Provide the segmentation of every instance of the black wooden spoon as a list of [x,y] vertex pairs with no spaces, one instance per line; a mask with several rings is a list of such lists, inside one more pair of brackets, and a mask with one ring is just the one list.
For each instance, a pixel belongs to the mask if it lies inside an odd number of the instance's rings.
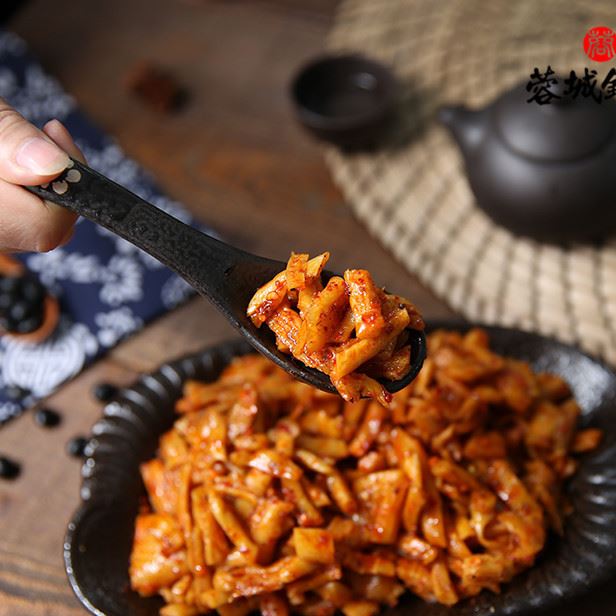
[[[328,392],[336,392],[328,376],[299,362],[277,349],[273,333],[267,328],[256,328],[246,314],[247,306],[255,291],[286,267],[286,263],[253,255],[215,239],[181,222],[85,165],[75,160],[58,178],[46,185],[26,188],[37,196],[62,206],[104,227],[145,251],[179,274],[202,295],[208,298],[257,350],[298,379]],[[413,380],[422,366],[426,353],[426,341],[423,332],[408,329],[412,363],[410,371],[402,380],[381,382],[392,393],[401,389]],[[334,274],[324,272],[326,279]]]

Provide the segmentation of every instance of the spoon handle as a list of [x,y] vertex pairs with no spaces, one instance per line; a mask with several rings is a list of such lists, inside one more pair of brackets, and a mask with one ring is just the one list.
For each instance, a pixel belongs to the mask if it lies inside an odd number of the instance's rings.
[[218,277],[222,279],[225,269],[231,266],[242,252],[226,244],[208,236],[169,215],[92,169],[76,160],[71,160],[71,165],[58,178],[46,185],[26,187],[29,191],[42,198],[57,204],[104,227],[142,249],[175,271],[200,292],[218,304],[216,290]]

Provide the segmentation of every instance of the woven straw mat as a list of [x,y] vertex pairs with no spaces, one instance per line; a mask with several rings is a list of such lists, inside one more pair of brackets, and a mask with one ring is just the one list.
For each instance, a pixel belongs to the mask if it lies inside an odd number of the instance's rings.
[[556,71],[566,74],[573,69],[580,74],[585,66],[596,69],[601,81],[615,61],[599,64],[588,59],[581,48],[584,34],[591,26],[606,25],[616,28],[613,0],[522,0],[347,0],[341,5],[330,39],[330,49],[360,52],[392,65],[403,86],[401,122],[391,145],[369,154],[346,155],[334,149],[326,151],[327,163],[351,207],[374,235],[412,272],[469,320],[525,328],[580,345],[586,350],[616,364],[616,238],[599,247],[573,246],[564,249],[516,237],[491,221],[477,207],[465,175],[461,154],[446,130],[435,119],[435,110],[442,104],[463,103],[473,107],[483,106],[517,83],[527,80],[535,65],[544,73],[548,64]]

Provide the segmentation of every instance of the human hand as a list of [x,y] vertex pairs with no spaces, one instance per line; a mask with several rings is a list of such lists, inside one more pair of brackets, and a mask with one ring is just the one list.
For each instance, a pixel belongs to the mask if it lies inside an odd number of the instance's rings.
[[77,147],[66,128],[57,120],[50,120],[41,131],[27,121],[0,97],[0,252],[34,251],[45,252],[65,243],[71,238],[76,216],[64,208],[43,200],[24,189],[23,185],[38,185],[46,183],[58,176],[69,164],[69,156],[84,161],[83,155]]

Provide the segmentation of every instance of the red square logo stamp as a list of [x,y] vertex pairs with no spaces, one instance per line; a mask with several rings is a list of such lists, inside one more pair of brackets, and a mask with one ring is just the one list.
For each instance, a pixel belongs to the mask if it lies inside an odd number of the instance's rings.
[[591,60],[598,62],[605,62],[611,60],[615,54],[615,42],[616,34],[611,28],[603,26],[598,26],[589,29],[585,35],[583,43],[584,51]]

